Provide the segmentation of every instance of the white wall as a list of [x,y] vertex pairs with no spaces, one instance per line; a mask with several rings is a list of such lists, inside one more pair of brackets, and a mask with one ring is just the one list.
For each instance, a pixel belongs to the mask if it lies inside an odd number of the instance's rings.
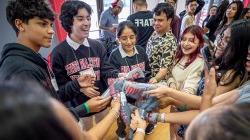
[[178,16],[180,12],[184,10],[185,10],[185,4],[186,0],[178,0],[177,3],[176,13]]
[[[14,31],[8,23],[6,18],[6,14],[5,9],[7,4],[7,0],[1,0],[0,3],[0,26],[1,24],[0,29],[0,52],[2,51],[3,45],[10,42],[14,42],[16,40],[16,36]],[[0,56],[1,58],[1,54]]]
[[164,2],[164,0],[147,0],[148,6],[148,10],[153,10],[158,3],[160,2]]
[[[182,11],[185,9],[185,0],[178,0],[177,2],[177,6],[176,13],[177,15]],[[156,5],[160,2],[164,2],[164,0],[147,0],[148,5],[148,9],[151,10],[153,10]]]

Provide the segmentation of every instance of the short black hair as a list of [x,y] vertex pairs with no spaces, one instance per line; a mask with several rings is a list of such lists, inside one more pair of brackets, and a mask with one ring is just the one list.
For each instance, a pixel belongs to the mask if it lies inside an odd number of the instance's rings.
[[[177,1],[177,0],[173,0],[175,3],[176,5]],[[166,1],[167,1],[168,0],[166,0]]]
[[78,1],[74,0],[72,1],[68,1],[64,2],[61,8],[61,13],[60,17],[61,23],[65,31],[69,33],[69,35],[72,31],[72,29],[71,29],[73,24],[74,16],[76,16],[78,14],[78,10],[83,9],[83,8],[87,10],[87,11],[91,16],[92,12],[92,8],[86,3],[82,1]]
[[198,121],[200,123],[196,123],[189,131],[189,135],[185,137],[189,140],[223,140],[221,139],[230,140],[249,140],[250,134],[250,112],[249,107],[250,109],[250,103],[246,102],[245,103],[241,103],[232,105],[222,106],[224,107],[219,110],[221,111],[211,112],[212,111],[208,112],[213,114],[210,114],[207,113],[200,117]]
[[131,28],[129,29],[133,29],[132,30],[135,34],[136,36],[138,32],[137,30],[137,26],[136,28],[135,24],[128,20],[126,21],[120,22],[117,29],[117,37],[120,37],[122,33],[125,28],[126,27]]
[[167,19],[171,18],[172,20],[174,17],[174,8],[171,4],[163,2],[164,3],[158,3],[154,9],[153,11],[155,14],[156,15],[160,15],[162,12],[166,14]]
[[15,20],[18,19],[22,20],[23,22],[28,23],[29,20],[35,18],[33,17],[38,17],[42,19],[48,19],[52,21],[54,21],[55,16],[48,3],[44,0],[13,0],[9,1],[7,6],[6,9],[6,16],[7,20],[17,34],[19,33],[19,31],[15,24]]
[[195,1],[196,2],[198,1],[196,0],[186,0],[186,1],[185,5],[187,6],[191,3]]
[[34,82],[25,82],[17,80],[15,82],[11,81],[6,81],[0,82],[0,128],[0,139],[3,140],[58,140],[73,140],[73,135],[65,128],[63,123],[54,112],[51,102],[51,99],[45,90],[39,85]]
[[147,2],[146,0],[134,0],[131,2],[140,4],[142,5],[143,3],[144,5],[148,3]]

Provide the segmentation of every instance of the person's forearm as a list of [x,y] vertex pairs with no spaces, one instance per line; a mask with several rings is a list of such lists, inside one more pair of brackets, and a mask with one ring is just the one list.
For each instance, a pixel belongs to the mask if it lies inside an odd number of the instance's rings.
[[200,107],[200,111],[203,111],[207,109],[213,105],[212,102],[213,97],[209,95],[203,94],[202,99],[201,106]]
[[171,113],[167,113],[166,116],[166,120],[165,118],[166,123],[181,124],[188,124],[199,114],[199,110],[192,110],[188,111],[182,112]]
[[110,30],[110,27],[100,26],[98,27],[101,29],[106,30]]
[[226,93],[220,95],[213,98],[212,103],[212,104],[217,106],[218,105],[224,105],[225,103],[228,104],[233,104],[239,97],[239,92],[238,94],[239,90],[237,89],[230,91]]
[[201,102],[201,97],[199,96],[194,95],[185,93],[182,92],[174,89],[171,89],[168,94],[168,97],[171,97],[178,101],[180,101],[182,103],[187,105],[189,109],[190,108],[199,109]]
[[92,136],[97,138],[98,139],[103,139],[103,138],[111,126],[114,121],[116,121],[117,118],[119,114],[119,111],[115,110],[116,109],[111,109],[108,114],[107,114],[103,120],[102,120],[87,132]]
[[83,104],[81,104],[73,108],[72,106],[71,109],[73,112],[74,110],[74,114],[75,113],[79,116],[83,116],[89,113],[86,108]]
[[144,140],[145,136],[145,134],[138,132],[137,131],[134,135],[134,136],[133,140]]
[[156,79],[158,82],[164,79],[167,74],[167,69],[165,68],[160,68],[159,72],[158,72],[154,78],[156,78]]
[[66,84],[59,86],[59,90],[57,91],[57,95],[58,94],[61,101],[64,102],[72,100],[72,99],[81,94],[84,96],[86,97],[84,98],[87,98],[86,95],[84,95],[84,94],[80,92],[80,86],[76,80],[74,81],[68,81]]

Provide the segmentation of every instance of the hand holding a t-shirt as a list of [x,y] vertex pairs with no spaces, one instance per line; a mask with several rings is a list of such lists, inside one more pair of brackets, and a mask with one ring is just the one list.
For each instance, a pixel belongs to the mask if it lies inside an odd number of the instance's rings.
[[125,78],[127,75],[127,73],[118,73],[118,78]]
[[156,78],[154,77],[150,79],[149,82],[150,84],[154,84],[158,82]]
[[81,87],[80,91],[90,98],[92,98],[100,95],[100,92],[97,90],[100,88],[93,86],[90,87],[82,88]]
[[88,100],[87,103],[90,109],[90,112],[98,112],[104,109],[109,104],[111,100],[111,96],[110,96],[106,98],[102,98],[101,96],[96,96],[98,97],[94,97]]
[[95,81],[95,77],[91,75],[84,75],[80,76],[77,80],[77,81],[79,84],[80,88],[85,88],[94,86]]
[[147,125],[146,126],[146,121],[144,120],[140,117],[138,109],[137,108],[133,114],[131,114],[132,119],[131,120],[131,124],[130,125],[131,129],[136,130],[138,128],[144,129],[145,131],[145,129]]
[[116,30],[117,28],[113,26],[109,28],[109,31],[113,33],[116,33]]

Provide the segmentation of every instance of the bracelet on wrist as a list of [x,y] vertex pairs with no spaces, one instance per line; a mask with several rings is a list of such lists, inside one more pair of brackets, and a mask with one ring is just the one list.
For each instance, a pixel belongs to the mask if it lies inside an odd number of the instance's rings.
[[119,111],[117,111],[113,109],[109,110],[115,113],[114,116],[117,118],[119,118]]
[[90,113],[90,109],[86,101],[83,105],[84,108],[86,109],[87,113]]
[[165,113],[161,113],[161,121],[162,123],[166,123],[166,114]]
[[145,129],[141,128],[137,128],[136,130],[136,134],[137,132],[140,133],[141,133],[145,135]]

